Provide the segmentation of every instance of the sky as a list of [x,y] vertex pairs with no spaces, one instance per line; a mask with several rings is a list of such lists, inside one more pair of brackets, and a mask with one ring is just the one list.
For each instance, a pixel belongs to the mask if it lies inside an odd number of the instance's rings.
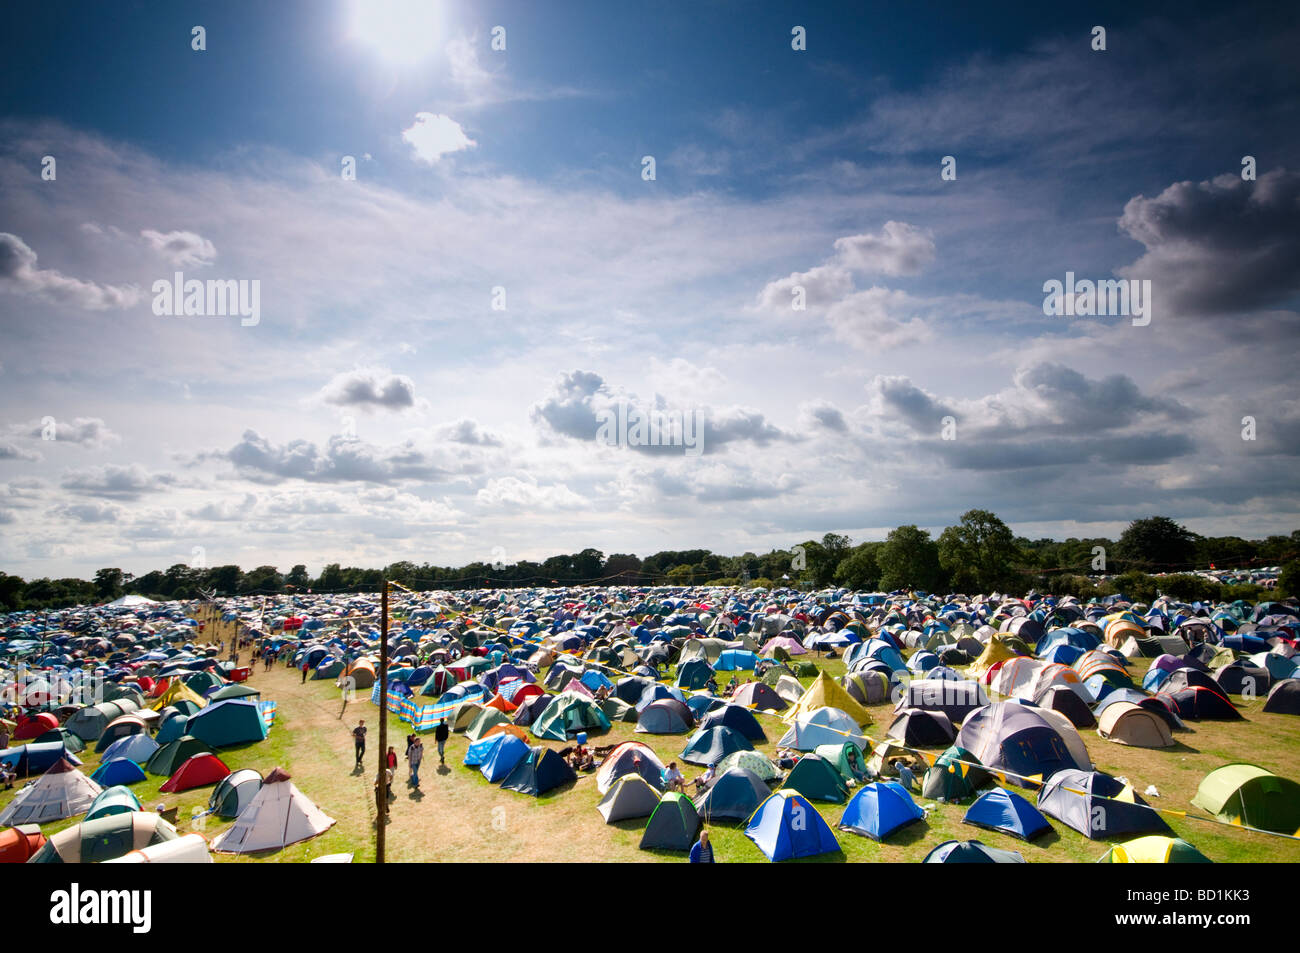
[[[1130,520],[1159,513],[1208,535],[1266,536],[1300,527],[1300,394],[1295,383],[1300,301],[1300,7],[1170,4],[1023,5],[697,2],[650,4],[318,0],[310,3],[44,3],[13,12],[0,39],[0,570],[30,578],[189,565],[256,565],[511,562],[595,547],[608,554],[704,547],[726,555],[783,548],[830,531],[867,541],[909,522],[938,532],[972,508],[990,509],[1027,537],[1116,536]],[[1068,281],[1123,281],[1135,294],[1122,314],[1061,313],[1050,300]],[[675,420],[697,438],[684,447],[601,426],[621,413]],[[213,291],[244,290],[244,312],[217,307]]]

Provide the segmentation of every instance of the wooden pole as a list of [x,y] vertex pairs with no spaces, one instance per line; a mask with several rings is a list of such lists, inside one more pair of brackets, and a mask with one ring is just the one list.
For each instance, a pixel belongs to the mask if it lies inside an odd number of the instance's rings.
[[382,580],[380,631],[381,638],[379,679],[380,683],[380,713],[378,746],[379,752],[379,769],[376,790],[377,814],[376,843],[376,863],[385,864],[385,839],[388,808],[387,781],[387,709],[386,705],[388,652],[388,609],[389,597],[387,580]]

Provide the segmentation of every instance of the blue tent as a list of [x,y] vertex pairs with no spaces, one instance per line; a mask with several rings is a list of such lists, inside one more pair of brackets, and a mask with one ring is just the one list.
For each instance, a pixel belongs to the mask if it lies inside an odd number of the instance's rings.
[[146,775],[140,765],[133,760],[125,758],[116,758],[102,762],[90,777],[103,788],[134,783],[139,781],[146,780]]
[[[142,764],[148,760],[161,744],[146,734],[137,734],[121,738],[108,747],[103,754],[101,763],[106,763],[115,759],[124,759]],[[185,732],[181,731],[175,737],[179,737]]]
[[757,666],[758,657],[752,652],[745,650],[728,649],[721,652],[714,667],[716,671],[727,671],[752,670]]
[[498,733],[474,742],[469,745],[466,755],[462,763],[466,766],[473,767],[481,767],[494,753],[507,737],[515,737],[507,733]]
[[756,774],[742,767],[733,767],[719,774],[712,786],[696,799],[694,803],[699,816],[706,820],[725,819],[747,820],[771,793],[771,789]]
[[689,763],[705,766],[715,764],[733,752],[753,750],[753,745],[742,735],[728,727],[713,727],[697,731],[689,740],[682,753],[682,759]]
[[501,733],[503,740],[489,754],[480,767],[480,771],[487,780],[494,783],[504,780],[529,752],[529,747],[524,741],[509,733]]
[[1016,793],[1000,788],[995,788],[981,795],[970,807],[962,822],[998,831],[1026,840],[1050,832],[1052,828],[1044,816],[1028,801]]
[[868,784],[862,787],[849,802],[839,824],[840,828],[880,841],[899,829],[924,818],[924,812],[913,800],[907,789],[895,780]]
[[770,861],[777,861],[838,852],[842,850],[829,826],[821,816],[803,796],[795,792],[782,790],[772,794],[754,811],[744,833]]
[[186,732],[213,747],[221,747],[265,740],[267,733],[266,724],[256,703],[239,699],[217,702],[191,716],[187,723]]
[[766,743],[767,738],[759,722],[753,713],[740,705],[727,704],[709,712],[700,722],[700,727],[704,729],[720,726],[728,727],[754,743]]

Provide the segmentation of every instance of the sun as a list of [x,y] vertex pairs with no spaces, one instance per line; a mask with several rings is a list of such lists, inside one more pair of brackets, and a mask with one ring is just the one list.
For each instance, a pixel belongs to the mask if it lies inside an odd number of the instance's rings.
[[438,0],[350,0],[348,11],[348,33],[351,38],[372,48],[384,61],[395,65],[412,66],[436,54],[442,46],[443,28],[442,3]]

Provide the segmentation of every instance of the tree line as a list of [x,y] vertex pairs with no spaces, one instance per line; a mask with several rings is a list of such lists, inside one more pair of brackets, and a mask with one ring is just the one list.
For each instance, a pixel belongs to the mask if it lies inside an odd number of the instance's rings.
[[1005,593],[1021,595],[1032,589],[1087,598],[1118,592],[1148,602],[1160,591],[1187,601],[1258,597],[1258,586],[1223,586],[1190,571],[1286,565],[1278,586],[1280,595],[1300,595],[1300,531],[1258,539],[1201,536],[1162,515],[1133,521],[1116,541],[1107,538],[1029,539],[1017,536],[991,511],[975,509],[936,537],[914,525],[897,526],[884,540],[855,543],[846,535],[834,533],[761,555],[722,556],[705,549],[659,552],[645,558],[590,548],[537,562],[522,560],[508,565],[478,561],[456,567],[399,561],[381,568],[344,567],[333,562],[313,577],[302,563],[284,573],[269,564],[246,571],[235,565],[198,568],[182,563],[136,577],[112,566],[98,570],[92,580],[44,578],[29,580],[0,572],[0,611],[53,608],[110,601],[128,593],[163,600],[196,598],[208,592],[226,595],[375,592],[386,578],[413,589],[512,588],[580,584],[669,585],[701,584],[816,587],[840,586],[856,590],[920,589],[928,592]]

